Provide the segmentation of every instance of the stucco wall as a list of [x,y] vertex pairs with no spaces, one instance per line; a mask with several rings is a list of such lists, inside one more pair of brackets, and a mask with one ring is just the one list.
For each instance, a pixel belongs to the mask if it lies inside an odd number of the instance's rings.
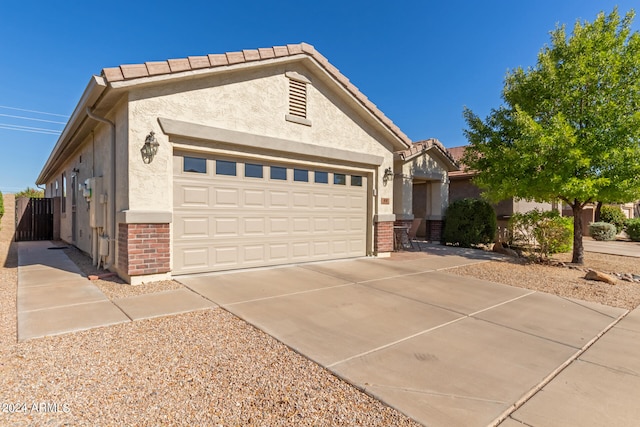
[[[70,155],[64,165],[47,184],[48,191],[55,193],[55,183],[58,182],[58,194],[62,197],[62,172],[66,174],[66,186],[65,211],[60,218],[60,235],[61,239],[76,246],[89,255],[93,255],[95,250],[94,243],[97,238],[97,229],[95,234],[89,223],[89,213],[90,203],[96,203],[95,208],[104,210],[105,206],[98,203],[98,195],[94,190],[94,199],[89,202],[83,196],[82,187],[87,179],[93,177],[103,177],[103,193],[110,197],[114,194],[111,184],[112,163],[111,158],[111,129],[108,125],[89,119],[94,126],[93,132],[83,139],[76,151]],[[126,133],[126,102],[120,102],[107,117],[115,122],[120,134],[117,138],[117,146],[116,151],[120,158],[117,173],[118,177],[117,188],[126,188],[126,155],[122,157],[122,152],[126,152],[126,139],[122,140]],[[72,203],[73,191],[76,195],[76,235],[74,241],[72,230]],[[117,208],[121,209],[127,202],[127,193],[120,190],[117,194]],[[111,210],[107,208],[107,214],[104,233],[111,235],[110,225],[113,217]],[[76,169],[76,185],[72,186],[74,169]],[[112,250],[109,259],[114,255]]]
[[[226,129],[382,156],[386,158],[378,173],[378,198],[393,199],[393,185],[382,186],[382,170],[392,165],[392,146],[343,100],[337,96],[316,76],[302,65],[303,64],[282,64],[176,82],[166,82],[160,86],[141,87],[131,90],[128,120],[130,124],[129,133],[129,206],[129,210],[172,210],[172,152],[168,136],[163,134],[157,119],[162,117]],[[308,117],[312,124],[308,126],[286,121],[285,116],[288,112],[288,88],[289,80],[284,73],[288,71],[295,71],[311,79],[311,84],[307,85]],[[160,144],[158,154],[151,164],[143,164],[139,151],[149,131],[154,131]],[[376,214],[392,214],[392,204],[386,205],[378,204]]]

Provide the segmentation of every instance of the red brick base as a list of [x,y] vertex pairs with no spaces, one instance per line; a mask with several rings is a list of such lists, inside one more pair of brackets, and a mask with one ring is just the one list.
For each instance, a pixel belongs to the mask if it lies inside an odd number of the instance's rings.
[[120,223],[118,233],[118,264],[120,269],[130,276],[147,275],[152,274],[165,273],[170,271],[170,224],[130,224]]
[[443,220],[427,220],[427,239],[431,241],[440,242],[442,238]]
[[392,252],[394,248],[393,241],[393,236],[394,230],[393,228],[394,224],[393,220],[388,222],[379,222],[374,224],[374,249],[376,253]]

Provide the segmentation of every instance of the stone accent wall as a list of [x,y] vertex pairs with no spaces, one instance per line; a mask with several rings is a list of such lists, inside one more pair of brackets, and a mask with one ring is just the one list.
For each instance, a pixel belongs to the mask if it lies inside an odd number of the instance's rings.
[[376,253],[392,252],[394,250],[393,239],[393,231],[394,221],[389,221],[387,222],[381,222],[375,223],[374,228],[374,248]]
[[170,224],[152,224],[120,223],[118,233],[118,264],[120,268],[130,276],[135,276],[170,272]]

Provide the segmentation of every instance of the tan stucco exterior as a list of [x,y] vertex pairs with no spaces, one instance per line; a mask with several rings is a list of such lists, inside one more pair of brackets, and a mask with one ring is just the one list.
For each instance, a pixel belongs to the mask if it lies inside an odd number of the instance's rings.
[[[427,155],[401,165],[394,161],[394,152],[409,146],[400,131],[378,112],[333,68],[305,55],[243,63],[223,67],[121,81],[111,83],[105,78],[93,77],[39,178],[46,185],[51,197],[62,192],[62,172],[66,175],[67,196],[61,222],[61,238],[75,245],[132,283],[145,281],[138,277],[132,277],[123,266],[118,241],[119,226],[123,224],[171,224],[173,208],[173,156],[175,150],[212,153],[220,155],[352,171],[367,177],[367,253],[375,253],[374,236],[376,223],[392,222],[406,210],[398,200],[407,193],[398,190],[395,180],[387,181],[384,176],[387,169],[433,181],[434,191],[430,208],[438,217],[446,200],[441,187],[446,184],[446,170]],[[289,80],[293,76],[307,82],[307,117],[301,121],[289,114]],[[143,163],[140,151],[146,137],[153,131],[160,145],[153,162]],[[102,177],[102,189],[88,201],[83,197],[81,185],[90,177]],[[99,204],[106,217],[103,227],[91,228],[89,222],[89,203]],[[109,256],[101,260],[99,255],[100,235],[109,240]],[[71,200],[71,191],[76,193],[75,236],[73,232]],[[148,278],[170,277],[170,273],[149,274]],[[76,185],[72,188],[73,175],[77,177]]]

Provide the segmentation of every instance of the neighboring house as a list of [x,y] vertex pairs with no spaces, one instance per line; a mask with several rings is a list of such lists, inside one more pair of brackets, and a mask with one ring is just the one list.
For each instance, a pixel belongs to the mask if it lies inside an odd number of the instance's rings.
[[[460,168],[460,170],[449,173],[449,202],[467,198],[480,198],[482,190],[472,183],[472,179],[477,173],[477,171],[467,170],[465,166],[462,162],[465,152],[466,146],[460,146],[447,149]],[[541,203],[533,202],[511,198],[511,199],[501,201],[494,205],[496,212],[499,228],[504,229],[507,225],[508,219],[515,213],[523,213],[534,209],[547,210],[558,208],[551,203]]]
[[[412,145],[411,140],[313,47],[304,43],[293,45],[105,68],[99,76],[93,76],[36,181],[46,185],[48,197],[61,197],[60,236],[132,284],[164,279],[175,275],[373,255],[383,256],[393,250],[394,223],[412,219],[414,191],[395,184],[411,177],[411,184],[428,184],[430,203],[420,215],[437,222],[446,206],[447,172],[456,167],[440,146]],[[416,156],[396,153],[408,153],[421,146]]]

